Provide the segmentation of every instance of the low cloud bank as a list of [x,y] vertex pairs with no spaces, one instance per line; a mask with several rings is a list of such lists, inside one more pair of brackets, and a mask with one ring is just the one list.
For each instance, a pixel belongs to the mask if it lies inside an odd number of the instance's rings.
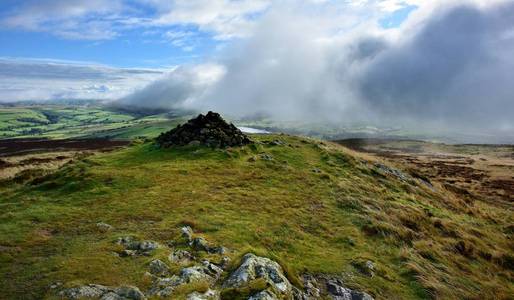
[[514,65],[514,2],[504,1],[493,5],[477,6],[469,4],[442,6],[428,13],[418,12],[399,29],[386,30],[368,22],[346,28],[340,33],[332,33],[339,27],[321,22],[326,16],[314,17],[304,10],[278,8],[270,11],[257,25],[252,37],[230,47],[216,64],[179,67],[166,77],[123,99],[122,103],[143,107],[156,108],[214,109],[224,113],[241,116],[263,113],[280,120],[304,120],[338,122],[372,122],[378,124],[412,124],[508,132],[514,131],[514,87],[512,73]]
[[208,89],[212,87],[223,75],[225,70],[222,66],[214,64],[204,64],[206,65],[186,66],[181,66],[176,68],[163,77],[151,83],[142,89],[135,92],[125,97],[116,104],[121,105],[125,105],[132,108],[139,109],[143,109],[147,108],[161,110],[169,109],[192,108],[197,107],[197,101],[203,98]]
[[166,74],[166,70],[134,69],[124,69],[92,64],[64,61],[13,59],[0,58],[0,102],[10,102],[30,100],[39,101],[62,99],[92,99],[113,100],[131,94]]

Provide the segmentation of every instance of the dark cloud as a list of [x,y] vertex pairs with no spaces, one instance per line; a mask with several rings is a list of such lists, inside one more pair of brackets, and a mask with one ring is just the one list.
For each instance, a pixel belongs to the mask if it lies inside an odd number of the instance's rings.
[[399,45],[390,45],[372,60],[356,79],[363,101],[383,114],[404,116],[427,120],[440,120],[446,123],[490,127],[512,122],[514,114],[514,88],[510,79],[514,65],[514,56],[507,53],[514,53],[514,3],[509,3],[483,10],[468,6],[457,7],[445,12],[436,12],[424,27],[411,38]]

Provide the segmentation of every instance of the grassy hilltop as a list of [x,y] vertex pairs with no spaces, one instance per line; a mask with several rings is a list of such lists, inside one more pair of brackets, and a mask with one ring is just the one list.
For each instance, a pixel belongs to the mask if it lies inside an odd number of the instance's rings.
[[[377,299],[461,299],[466,298],[507,299],[514,294],[513,216],[511,211],[480,201],[464,201],[438,184],[432,186],[403,172],[397,172],[371,158],[332,143],[284,135],[253,135],[256,145],[220,150],[194,146],[163,150],[150,143],[141,143],[113,152],[99,154],[68,164],[55,173],[41,177],[27,175],[4,183],[0,188],[0,285],[3,299],[37,299],[54,297],[48,287],[59,280],[67,286],[90,283],[111,285],[130,284],[145,290],[150,285],[144,274],[151,259],[165,258],[169,251],[161,249],[152,257],[118,257],[112,254],[120,248],[113,241],[122,236],[131,235],[165,244],[178,238],[180,226],[188,225],[208,240],[233,250],[230,254],[235,267],[241,255],[250,251],[275,259],[284,267],[291,282],[300,286],[299,275],[306,273],[336,274],[343,277],[347,285],[367,292]],[[104,221],[115,228],[104,233],[95,225]],[[375,267],[372,276],[365,266],[371,260]]]

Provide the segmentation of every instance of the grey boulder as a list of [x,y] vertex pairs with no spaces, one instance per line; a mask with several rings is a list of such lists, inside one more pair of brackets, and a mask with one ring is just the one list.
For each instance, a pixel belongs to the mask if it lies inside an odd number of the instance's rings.
[[332,298],[332,299],[337,300],[373,300],[373,299],[370,295],[366,293],[353,290],[344,287],[338,284],[337,282],[333,281],[328,281],[327,284],[327,291]]
[[206,293],[194,292],[192,293],[187,296],[187,300],[218,300],[220,299],[220,295],[219,291],[218,291],[210,289],[205,292]]
[[189,242],[191,242],[193,237],[193,231],[191,227],[189,226],[185,226],[181,228],[182,237],[186,239]]
[[193,255],[189,252],[185,250],[175,250],[168,256],[168,260],[171,262],[182,265],[186,265],[192,262],[194,259]]
[[151,274],[158,276],[165,276],[169,274],[170,273],[170,269],[169,268],[165,263],[158,259],[151,261],[149,265],[149,270]]
[[266,290],[259,292],[256,294],[255,294],[248,298],[248,300],[279,300],[279,299],[273,292]]
[[223,284],[223,287],[228,288],[234,288],[243,287],[253,280],[261,278],[265,280],[276,291],[283,295],[292,295],[292,286],[286,277],[284,276],[282,268],[278,263],[267,258],[257,256],[251,253],[248,253],[243,257],[241,265],[229,277]]
[[137,287],[129,286],[114,287],[109,287],[101,285],[92,284],[82,286],[63,290],[60,294],[63,298],[68,299],[90,299],[113,300],[142,300],[147,298],[144,295]]
[[177,287],[200,282],[204,282],[210,285],[214,283],[220,276],[223,271],[215,265],[207,261],[203,261],[201,265],[183,268],[178,276],[175,275],[168,278],[156,278],[147,294],[151,296],[169,297]]

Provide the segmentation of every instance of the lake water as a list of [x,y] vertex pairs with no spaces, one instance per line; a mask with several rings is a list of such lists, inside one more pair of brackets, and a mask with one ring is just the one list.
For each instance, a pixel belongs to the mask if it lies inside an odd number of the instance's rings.
[[262,129],[258,129],[249,127],[239,126],[238,128],[244,133],[248,133],[250,134],[254,133],[263,134],[267,134],[271,132]]

